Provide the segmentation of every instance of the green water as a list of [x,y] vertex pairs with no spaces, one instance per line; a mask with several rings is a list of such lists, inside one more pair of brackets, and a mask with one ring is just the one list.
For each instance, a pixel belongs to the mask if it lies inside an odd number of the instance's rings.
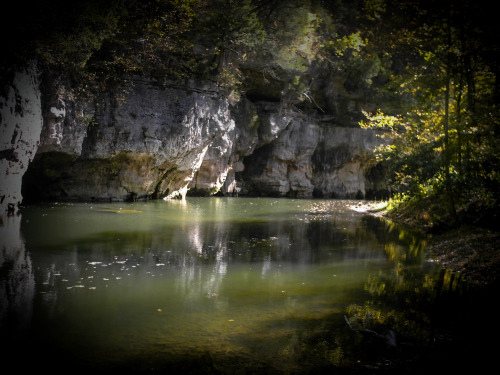
[[[459,289],[459,279],[426,260],[424,243],[417,237],[388,222],[364,215],[352,209],[357,201],[229,198],[189,198],[185,200],[98,204],[52,204],[29,207],[23,210],[20,219],[21,250],[14,251],[13,262],[4,259],[1,277],[4,292],[2,313],[3,335],[11,335],[12,347],[54,369],[70,364],[91,370],[184,373],[307,373],[315,369],[346,368],[388,360],[396,348],[390,336],[425,344],[434,339],[429,319],[433,317],[428,308],[438,295]],[[367,331],[378,333],[368,344],[364,336]]]

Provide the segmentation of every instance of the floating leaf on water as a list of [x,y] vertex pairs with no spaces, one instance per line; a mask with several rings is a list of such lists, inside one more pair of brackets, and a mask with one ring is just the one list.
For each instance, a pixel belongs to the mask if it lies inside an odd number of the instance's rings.
[[163,310],[159,308],[157,310],[158,312],[162,312]]
[[142,213],[142,211],[138,210],[132,210],[114,209],[102,209],[97,211],[100,211],[98,212],[111,213],[123,214],[138,213]]

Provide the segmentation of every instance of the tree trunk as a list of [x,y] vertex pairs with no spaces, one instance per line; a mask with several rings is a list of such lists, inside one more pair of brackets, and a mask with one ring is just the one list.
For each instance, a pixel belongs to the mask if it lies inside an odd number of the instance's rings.
[[[446,70],[445,95],[444,135],[444,161],[445,175],[446,193],[448,200],[448,213],[453,224],[457,222],[457,218],[453,190],[453,186],[450,173],[451,163],[451,156],[449,138],[449,122],[450,93],[451,71],[451,60],[450,51],[448,54],[445,70]],[[448,48],[451,48],[451,34],[450,25],[448,25]]]

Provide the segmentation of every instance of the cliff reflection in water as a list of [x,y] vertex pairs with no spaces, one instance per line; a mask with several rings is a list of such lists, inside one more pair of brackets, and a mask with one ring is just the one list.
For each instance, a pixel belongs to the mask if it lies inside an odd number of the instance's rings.
[[24,242],[20,234],[20,230],[21,216],[0,216],[0,337],[24,337],[32,316],[33,303],[35,291],[35,282],[33,273],[32,262],[29,254],[25,248]]
[[19,231],[21,216],[8,217],[1,229],[9,240],[2,243],[2,331],[14,339],[22,328],[28,330],[26,351],[39,354],[64,349],[66,359],[92,367],[126,366],[141,371],[152,367],[167,369],[185,359],[194,366],[216,366],[230,372],[236,366],[270,366],[281,373],[292,369],[355,365],[360,360],[376,360],[360,349],[360,326],[384,335],[389,331],[410,340],[431,340],[433,332],[426,326],[432,317],[426,310],[436,299],[460,285],[457,279],[448,279],[425,260],[424,242],[385,220],[365,216],[349,209],[353,201],[226,198],[189,198],[185,201],[99,204],[56,204],[26,208],[22,213],[21,237]]

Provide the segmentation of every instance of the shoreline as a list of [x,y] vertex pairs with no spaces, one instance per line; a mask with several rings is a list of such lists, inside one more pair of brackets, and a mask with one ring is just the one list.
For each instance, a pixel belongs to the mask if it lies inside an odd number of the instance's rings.
[[391,215],[387,208],[387,202],[368,202],[364,204],[358,204],[351,207],[355,211],[378,217],[381,217],[399,224],[407,226],[423,234],[428,237],[427,258],[432,261],[441,264],[443,268],[447,268],[454,272],[461,274],[466,282],[475,287],[487,287],[500,282],[500,232],[476,226],[461,226],[436,234],[416,223],[410,223],[402,217]]

